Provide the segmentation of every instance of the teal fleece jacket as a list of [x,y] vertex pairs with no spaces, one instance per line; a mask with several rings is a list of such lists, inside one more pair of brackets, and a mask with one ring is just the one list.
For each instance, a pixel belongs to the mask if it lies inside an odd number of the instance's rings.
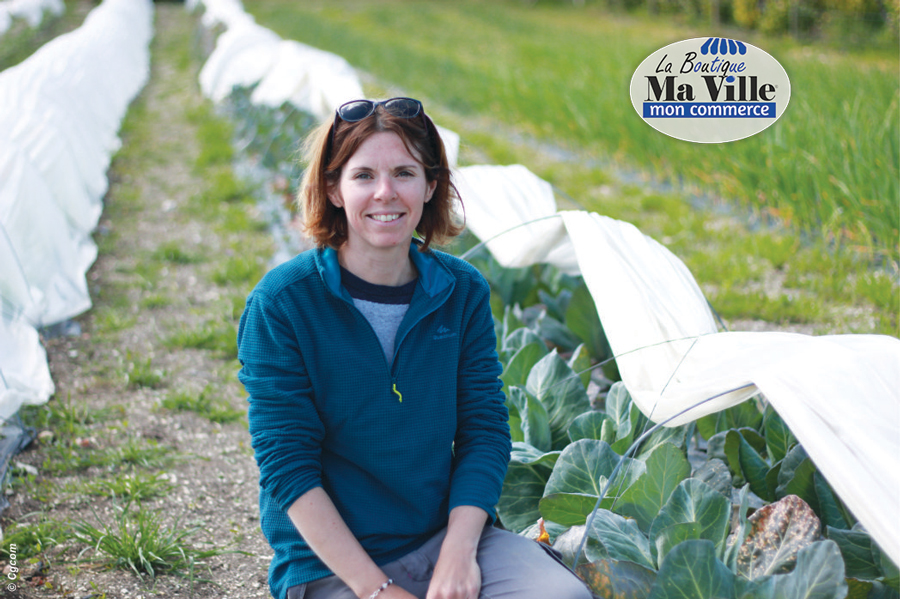
[[337,253],[331,249],[311,249],[269,272],[248,297],[238,332],[239,377],[249,394],[249,427],[260,475],[261,527],[275,553],[270,565],[269,582],[274,598],[284,598],[289,587],[332,575],[295,529],[285,512],[305,492],[320,486],[328,493],[350,529],[376,563],[382,566],[416,549],[447,524],[450,509],[462,505],[478,506],[493,516],[509,460],[511,445],[487,283],[473,267],[458,258],[436,251],[419,252],[414,242],[409,251],[420,276],[409,309],[397,333],[393,363],[389,368],[377,336],[341,284]]

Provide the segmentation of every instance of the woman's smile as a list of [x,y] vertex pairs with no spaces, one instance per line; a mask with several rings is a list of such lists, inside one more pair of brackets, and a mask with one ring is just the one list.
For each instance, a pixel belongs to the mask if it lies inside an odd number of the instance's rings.
[[395,221],[399,219],[404,215],[401,214],[376,214],[374,215],[370,215],[370,217],[380,222],[385,223],[390,223]]

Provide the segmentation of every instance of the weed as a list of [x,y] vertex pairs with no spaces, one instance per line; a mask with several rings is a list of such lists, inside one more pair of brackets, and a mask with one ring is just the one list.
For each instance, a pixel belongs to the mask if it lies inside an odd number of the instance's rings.
[[67,491],[97,496],[117,497],[129,501],[139,501],[164,496],[174,487],[165,474],[157,472],[147,473],[137,472],[119,473],[111,479],[91,480],[87,481],[80,485],[67,487]]
[[212,280],[217,284],[223,286],[243,286],[255,284],[265,273],[265,265],[261,263],[253,256],[236,255],[228,258],[225,262],[222,268],[215,271],[212,276]]
[[94,410],[88,407],[86,403],[74,401],[70,392],[64,397],[56,396],[42,406],[23,406],[21,412],[24,421],[27,425],[40,430],[52,430],[57,440],[68,440],[86,435],[89,426],[108,417],[108,411]]
[[236,330],[233,323],[220,320],[213,320],[206,322],[194,329],[179,329],[164,340],[164,344],[170,348],[188,348],[208,350],[214,351],[223,356],[233,357],[237,356]]
[[162,401],[162,406],[168,409],[176,411],[191,411],[214,422],[225,424],[239,420],[245,415],[242,411],[231,408],[221,396],[215,394],[211,386],[206,386],[198,395],[189,391],[181,391],[172,393]]
[[268,230],[268,225],[265,221],[250,213],[253,208],[243,204],[223,204],[220,209],[220,215],[217,230],[222,233],[234,233],[243,235],[249,232],[263,232]]
[[115,514],[111,522],[99,521],[99,527],[84,520],[77,521],[72,524],[75,538],[83,543],[88,544],[95,553],[95,559],[106,562],[109,566],[133,571],[139,578],[147,574],[152,580],[159,574],[193,575],[194,566],[203,565],[202,560],[224,553],[221,549],[199,550],[188,542],[199,528],[182,528],[176,520],[171,527],[164,526],[162,513],[158,511],[151,512],[138,506],[136,513],[129,513],[132,503],[114,507]]
[[96,467],[113,471],[117,471],[124,467],[161,468],[169,465],[173,460],[170,447],[159,445],[156,441],[152,440],[145,444],[136,439],[130,439],[121,446],[101,449],[93,446],[67,445],[54,445],[49,448],[42,467],[43,472],[50,475],[57,475],[83,471],[89,468]]
[[134,284],[143,289],[152,290],[157,286],[164,275],[163,265],[156,261],[144,260],[140,260],[130,269],[130,273],[136,276],[138,280]]
[[717,306],[724,306],[718,311],[723,318],[749,318],[778,323],[805,323],[814,322],[822,318],[823,310],[821,301],[809,296],[801,294],[789,295],[782,295],[772,298],[761,292],[753,291],[744,292],[732,289],[728,289],[711,294],[711,301]]
[[94,581],[90,581],[91,588],[94,592],[89,596],[85,599],[107,599],[107,593],[100,590],[96,583]]
[[182,246],[182,243],[175,241],[170,241],[162,244],[154,251],[153,256],[155,259],[183,265],[188,264],[193,264],[202,262],[204,258],[202,256],[185,251]]
[[235,153],[231,145],[232,127],[230,123],[223,119],[216,118],[211,109],[211,105],[207,102],[200,105],[187,112],[189,120],[197,125],[197,137],[201,147],[195,165],[199,170],[216,165],[230,165]]
[[7,492],[12,494],[19,493],[25,494],[30,498],[42,503],[47,503],[57,494],[57,487],[52,481],[36,476],[33,470],[30,472],[20,464],[14,462],[12,466],[9,470],[9,484]]
[[96,334],[103,335],[111,335],[132,327],[137,323],[136,315],[124,313],[121,311],[104,305],[99,307],[94,311],[93,318],[93,327]]
[[119,447],[110,449],[105,452],[105,462],[111,466],[118,464],[141,467],[151,469],[158,469],[170,465],[173,460],[171,447],[159,445],[157,441],[151,439],[144,443],[137,439],[131,439]]
[[175,302],[171,297],[165,294],[155,293],[146,296],[141,299],[140,304],[143,308],[150,309],[155,309],[169,307]]
[[130,388],[146,387],[147,388],[157,388],[164,385],[166,373],[162,370],[157,368],[153,368],[152,362],[152,358],[148,357],[145,359],[133,355],[129,349],[126,355],[128,362],[127,382]]
[[42,518],[39,522],[30,524],[19,522],[4,530],[3,542],[0,553],[9,556],[9,546],[15,546],[17,559],[24,560],[39,555],[51,547],[59,545],[71,538],[72,534],[70,526],[66,523]]
[[210,187],[206,194],[206,201],[215,204],[222,202],[232,202],[245,201],[250,199],[248,187],[236,178],[230,168],[213,169]]
[[46,475],[53,475],[68,474],[83,471],[91,467],[103,465],[104,461],[101,454],[87,449],[65,445],[54,445],[47,449],[47,454],[41,467],[42,472]]

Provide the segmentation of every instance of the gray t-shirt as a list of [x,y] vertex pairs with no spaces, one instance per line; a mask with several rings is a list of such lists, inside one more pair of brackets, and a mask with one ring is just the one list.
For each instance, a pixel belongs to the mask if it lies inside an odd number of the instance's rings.
[[382,346],[388,365],[392,364],[396,334],[408,308],[417,284],[417,279],[400,286],[388,286],[372,284],[358,277],[346,269],[341,268],[341,282],[353,299],[355,305],[370,323]]

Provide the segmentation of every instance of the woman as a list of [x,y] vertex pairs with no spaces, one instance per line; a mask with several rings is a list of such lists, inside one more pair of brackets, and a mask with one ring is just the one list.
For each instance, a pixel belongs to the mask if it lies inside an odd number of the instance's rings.
[[341,105],[332,123],[318,129],[307,142],[308,166],[299,195],[305,227],[319,246],[272,270],[249,296],[239,329],[240,378],[249,393],[249,427],[260,472],[261,526],[275,553],[270,569],[270,587],[275,598],[474,599],[478,597],[591,597],[584,585],[536,543],[491,526],[509,458],[510,439],[486,281],[466,262],[429,248],[431,243],[444,241],[461,231],[453,219],[454,192],[444,148],[434,125],[417,100],[396,98],[382,102],[360,100]]

